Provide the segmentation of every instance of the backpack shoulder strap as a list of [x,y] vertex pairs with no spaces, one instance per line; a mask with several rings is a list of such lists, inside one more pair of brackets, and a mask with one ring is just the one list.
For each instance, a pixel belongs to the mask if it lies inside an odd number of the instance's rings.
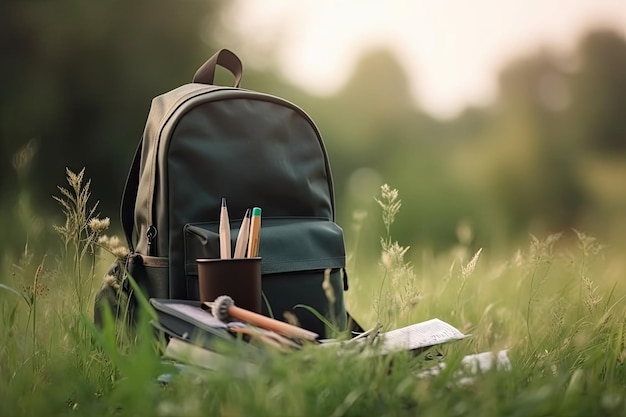
[[127,241],[128,246],[130,251],[133,252],[134,248],[133,240],[135,205],[138,190],[140,166],[143,138],[139,143],[133,159],[132,163],[125,185],[122,197],[122,202],[120,215],[122,227]]

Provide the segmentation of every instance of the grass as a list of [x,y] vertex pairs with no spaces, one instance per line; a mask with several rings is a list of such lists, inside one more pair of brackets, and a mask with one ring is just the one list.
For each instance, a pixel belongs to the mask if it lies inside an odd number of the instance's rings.
[[[98,332],[92,324],[90,303],[100,282],[101,272],[121,251],[114,238],[104,236],[105,220],[94,221],[94,212],[88,205],[88,185],[80,174],[67,173],[71,188],[61,192],[60,201],[69,223],[58,228],[65,250],[59,255],[30,253],[28,249],[4,272],[0,293],[0,415],[197,416],[449,416],[473,415],[490,416],[626,416],[626,284],[623,279],[626,267],[618,248],[605,247],[579,230],[542,238],[531,236],[526,247],[501,256],[473,247],[467,239],[450,253],[414,252],[391,239],[391,223],[401,204],[397,191],[386,187],[377,199],[382,209],[386,235],[381,238],[381,254],[372,256],[350,254],[351,290],[345,295],[350,310],[367,328],[380,323],[388,329],[437,317],[474,336],[438,348],[448,366],[437,376],[417,379],[416,375],[439,360],[425,354],[415,357],[405,354],[363,360],[354,355],[339,355],[331,349],[307,349],[284,356],[268,351],[256,373],[175,373],[171,383],[161,385],[156,378],[172,368],[160,361],[159,341],[144,319],[135,333],[122,338],[111,325]],[[513,367],[508,371],[489,371],[464,384],[459,378],[460,360],[466,354],[507,349]]]

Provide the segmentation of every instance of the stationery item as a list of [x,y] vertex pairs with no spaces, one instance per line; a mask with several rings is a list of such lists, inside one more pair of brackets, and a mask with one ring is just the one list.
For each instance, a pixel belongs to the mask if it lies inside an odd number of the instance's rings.
[[255,206],[252,211],[252,215],[250,225],[249,237],[248,246],[248,252],[247,257],[250,258],[257,257],[259,249],[260,230],[261,224],[261,208]]
[[202,302],[189,300],[158,299],[152,298],[149,301],[156,313],[158,325],[154,325],[166,333],[189,341],[193,340],[202,345],[209,346],[217,339],[222,340],[231,340],[232,337],[228,330],[228,324],[206,313],[200,307]]
[[220,247],[220,259],[231,259],[231,248],[230,229],[230,225],[227,207],[226,204],[226,199],[222,198],[221,202],[220,219],[219,225]]
[[184,364],[191,364],[208,370],[221,371],[233,369],[237,369],[239,365],[237,361],[225,355],[216,352],[212,350],[205,349],[182,339],[173,337],[169,340],[162,358],[177,361]]
[[243,376],[255,372],[259,371],[259,366],[250,359],[239,356],[231,356],[198,346],[186,340],[173,337],[169,341],[165,349],[163,356],[164,359],[174,361],[181,365],[183,364],[200,368],[206,370],[233,373]]
[[246,211],[240,227],[237,239],[234,253],[233,258],[245,258],[249,235],[250,221],[251,214],[251,210],[248,208]]
[[246,325],[240,322],[239,325],[230,327],[229,329],[232,333],[244,336],[246,341],[254,345],[268,345],[284,352],[285,352],[295,349],[301,349],[302,345],[298,344],[293,340],[275,332],[254,326]]
[[198,286],[201,301],[212,301],[221,295],[228,295],[236,299],[241,306],[254,312],[261,313],[262,309],[261,276],[261,257],[253,258],[222,259],[208,258],[201,258],[196,260],[198,271]]
[[418,355],[423,354],[432,347],[464,339],[471,336],[471,334],[464,334],[452,325],[437,318],[384,332],[380,332],[381,326],[379,325],[349,340],[333,339],[320,340],[320,346],[340,346],[340,354],[347,353],[351,354],[358,353],[360,357],[365,358],[383,355],[392,355],[403,351]]
[[417,349],[462,339],[471,336],[462,333],[461,331],[449,324],[437,318],[378,334],[377,338],[381,340],[380,353],[386,354],[401,351],[413,351]]
[[233,319],[254,325],[294,339],[313,340],[317,339],[319,335],[311,331],[277,320],[271,318],[243,308],[236,306],[232,298],[227,295],[223,295],[216,298],[214,302],[210,303],[205,302],[204,305],[210,307],[212,315],[216,318],[223,321],[228,321]]

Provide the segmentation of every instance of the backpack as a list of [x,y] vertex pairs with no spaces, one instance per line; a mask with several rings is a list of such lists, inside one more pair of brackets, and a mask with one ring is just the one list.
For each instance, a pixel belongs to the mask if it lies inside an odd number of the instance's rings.
[[[190,83],[153,98],[144,131],[127,178],[121,204],[121,223],[131,254],[113,265],[108,275],[116,278],[115,289],[105,283],[96,297],[95,320],[101,322],[101,307],[105,301],[120,311],[119,295],[123,293],[131,316],[137,305],[125,275],[130,274],[148,298],[199,300],[197,258],[219,258],[219,238],[218,229],[221,198],[226,197],[231,220],[233,247],[239,224],[247,208],[261,206],[263,215],[259,251],[262,273],[263,313],[285,321],[286,313],[292,313],[301,327],[325,336],[326,326],[316,313],[330,320],[342,331],[348,324],[343,293],[348,288],[345,270],[345,248],[343,231],[335,221],[334,187],[327,153],[321,134],[312,119],[297,105],[276,96],[240,88],[243,69],[240,59],[228,49],[221,49],[200,67]],[[213,85],[217,64],[231,72],[235,81],[233,87]]]

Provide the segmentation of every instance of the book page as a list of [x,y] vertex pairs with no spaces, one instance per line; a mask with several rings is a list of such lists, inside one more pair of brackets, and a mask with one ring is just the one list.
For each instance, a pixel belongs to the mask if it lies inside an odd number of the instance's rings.
[[172,360],[181,363],[195,366],[209,370],[220,371],[243,375],[245,373],[256,372],[258,369],[257,364],[250,362],[239,357],[231,357],[173,337],[169,342],[164,353],[163,358]]
[[201,309],[197,307],[185,304],[179,303],[167,303],[168,307],[175,311],[191,318],[209,327],[214,328],[227,328],[226,323],[216,318],[208,312]]
[[381,345],[381,352],[386,353],[402,350],[412,350],[435,345],[468,337],[457,329],[444,321],[435,318],[427,321],[382,333],[377,337],[382,340]]

